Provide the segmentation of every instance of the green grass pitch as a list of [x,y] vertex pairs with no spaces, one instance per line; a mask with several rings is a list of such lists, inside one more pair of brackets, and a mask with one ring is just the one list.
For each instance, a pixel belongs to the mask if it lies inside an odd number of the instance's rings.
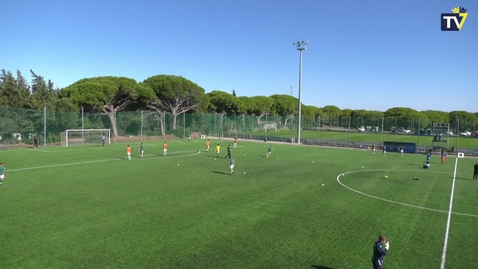
[[[382,141],[382,136],[380,133],[366,132],[361,133],[355,132],[339,132],[323,130],[322,131],[304,130],[301,133],[301,139],[311,139],[330,140],[358,142],[378,143]],[[392,134],[383,134],[383,141],[390,141],[403,142],[416,143],[419,145],[432,145],[433,136],[420,136],[414,135]],[[472,137],[455,137],[445,137],[442,139],[449,139],[449,147],[455,147],[471,149],[478,149],[478,138]],[[271,131],[267,132],[268,137],[296,137],[297,131],[292,131],[282,130],[277,132]],[[256,135],[265,136],[266,132],[255,132],[253,133],[247,133],[247,135]],[[242,137],[242,133],[237,133],[238,137]]]
[[[444,256],[446,268],[473,268],[478,264],[476,228],[478,224],[478,182],[472,180],[473,165],[477,159],[458,159],[454,178],[456,158],[449,157],[442,166],[438,156],[432,156],[430,171],[423,169],[424,155],[407,154],[403,157],[391,152],[384,157],[379,151],[374,155],[369,151],[275,144],[271,157],[265,158],[267,147],[257,143],[239,141],[239,147],[231,152],[236,162],[234,175],[230,177],[228,163],[224,158],[229,141],[211,141],[211,151],[205,152],[204,140],[168,141],[169,155],[162,157],[162,141],[145,141],[145,158],[137,158],[139,143],[131,143],[134,157],[130,162],[126,158],[126,144],[77,146],[65,148],[51,147],[1,151],[0,158],[7,169],[4,185],[0,188],[0,268],[315,268],[351,269],[371,268],[372,245],[381,233],[389,237],[391,250],[385,260],[385,268],[439,268]],[[218,142],[222,147],[221,158],[216,158],[213,149]],[[452,213],[449,218],[450,200],[453,188]]]

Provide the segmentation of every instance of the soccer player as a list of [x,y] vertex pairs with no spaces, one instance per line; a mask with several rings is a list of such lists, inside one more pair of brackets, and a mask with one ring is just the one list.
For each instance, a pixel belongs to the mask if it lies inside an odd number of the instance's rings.
[[234,142],[233,147],[236,148],[237,148],[237,138],[234,138]]
[[142,157],[143,159],[144,153],[144,147],[143,143],[141,143],[139,149],[141,159]]
[[128,160],[131,160],[131,150],[130,145],[127,145],[126,152],[127,152],[127,156]]
[[266,145],[267,145],[267,139],[264,139],[263,146]]
[[401,147],[400,145],[399,150],[401,157],[403,157],[404,153],[404,149],[402,145]]
[[385,256],[387,255],[389,248],[389,242],[388,242],[386,237],[381,235],[378,240],[378,241],[374,243],[374,247],[372,260],[373,268],[376,269],[382,269]]
[[230,171],[230,175],[233,175],[233,171],[235,163],[234,159],[231,157],[229,160]]
[[208,153],[210,146],[210,142],[208,139],[206,142],[206,150]]
[[267,151],[266,157],[269,157],[272,153],[273,149],[271,144],[269,148],[268,149],[268,153]]
[[445,162],[446,152],[443,148],[441,154],[441,164],[444,164]]
[[3,183],[6,171],[5,172],[6,168],[4,167],[4,163],[0,163],[0,186],[3,186]]
[[225,158],[230,157],[228,158],[232,158],[231,153],[231,148],[229,144],[227,148],[227,153],[228,153],[225,157]]
[[427,155],[427,161],[430,161],[431,156],[431,152],[428,152]]
[[191,135],[189,135],[188,140],[190,143],[191,141]]
[[37,149],[38,148],[39,140],[37,136],[35,136],[34,139],[34,148]]
[[375,144],[372,144],[372,152],[374,156],[376,152],[376,148]]
[[221,145],[217,144],[216,149],[216,153],[217,157],[219,157],[220,151],[220,146]]
[[383,156],[387,155],[386,154],[386,146],[384,145],[382,149],[383,151]]
[[478,162],[476,162],[476,164],[474,166],[474,173],[473,178],[475,181],[478,180]]
[[163,147],[163,155],[166,156],[167,156],[168,147],[166,142],[164,142]]
[[105,134],[104,136],[103,134],[102,141],[103,146],[105,146],[106,138]]

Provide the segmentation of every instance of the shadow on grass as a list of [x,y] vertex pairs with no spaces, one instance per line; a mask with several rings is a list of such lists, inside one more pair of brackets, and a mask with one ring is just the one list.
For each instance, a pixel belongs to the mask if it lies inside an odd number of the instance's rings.
[[218,174],[229,175],[229,173],[222,172],[218,171],[210,171],[210,172]]
[[220,155],[219,157],[215,155],[204,155],[207,157],[216,158],[220,158]]
[[456,180],[461,180],[470,181],[474,181],[472,177],[468,178],[462,177],[456,177]]
[[[139,156],[133,156],[132,154],[131,158],[134,159],[143,159],[147,157],[143,157],[143,158]],[[126,157],[116,157],[119,159],[124,160],[128,160],[128,158]]]
[[332,269],[334,268],[324,266],[316,265],[311,265],[312,268],[321,269]]

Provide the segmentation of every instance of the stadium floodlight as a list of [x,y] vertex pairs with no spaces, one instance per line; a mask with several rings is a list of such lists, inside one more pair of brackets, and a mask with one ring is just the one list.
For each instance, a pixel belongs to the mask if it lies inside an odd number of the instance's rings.
[[293,43],[298,51],[299,49],[300,54],[299,75],[299,80],[298,101],[298,124],[297,143],[300,144],[301,126],[301,94],[302,86],[301,88],[302,80],[302,51],[307,49],[308,44],[309,46],[309,42],[308,40],[306,41],[301,41],[293,42]]

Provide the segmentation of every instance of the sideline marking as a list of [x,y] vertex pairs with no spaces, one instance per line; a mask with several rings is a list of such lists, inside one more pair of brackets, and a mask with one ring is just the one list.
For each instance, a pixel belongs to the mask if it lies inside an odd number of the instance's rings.
[[[87,164],[104,162],[113,161],[126,161],[124,160],[119,158],[115,158],[113,159],[108,159],[89,161],[79,162],[60,164],[41,166],[34,167],[30,167],[15,169],[8,170],[7,172],[16,172],[29,170],[40,169],[56,167],[70,166],[75,165]],[[197,151],[193,154],[192,154],[177,156],[167,157],[169,156],[163,157],[165,156],[142,159],[144,160],[150,160],[165,159],[169,159],[187,157],[198,155],[202,152],[198,151]],[[147,156],[157,156],[154,154],[150,154],[148,155],[144,155]],[[136,157],[134,158],[136,159],[140,159],[142,158]],[[190,152],[192,151],[188,151],[186,152]],[[169,152],[168,155],[170,154]]]
[[458,158],[456,158],[454,170],[454,173],[452,185],[449,208],[447,221],[445,235],[444,244],[442,254],[441,267],[439,268],[443,269],[445,268],[445,264],[447,247],[451,218],[453,201],[455,184],[457,167],[458,163]]
[[[442,213],[449,213],[450,211],[434,209],[430,208],[413,205],[399,202],[386,199],[375,196],[359,191],[347,186],[340,181],[340,177],[345,175],[348,174],[359,172],[382,171],[397,171],[414,172],[417,170],[412,170],[390,169],[371,169],[369,170],[358,170],[345,172],[338,175],[336,179],[338,183],[347,189],[362,195],[375,199],[399,205],[415,208],[419,209],[432,211]],[[463,213],[455,212],[451,212],[451,214],[478,218],[478,215]],[[443,172],[432,172],[435,173],[447,174],[449,173]]]

